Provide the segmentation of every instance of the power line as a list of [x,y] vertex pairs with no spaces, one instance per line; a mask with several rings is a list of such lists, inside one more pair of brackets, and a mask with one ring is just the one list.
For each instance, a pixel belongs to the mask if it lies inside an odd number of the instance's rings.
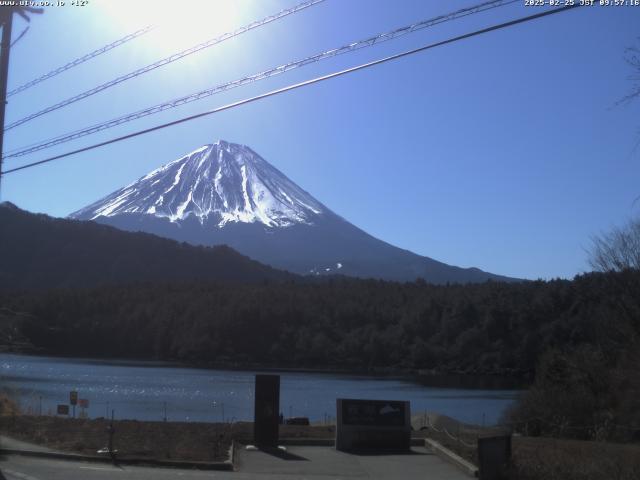
[[0,44],[0,180],[2,175],[2,162],[4,142],[4,132],[5,116],[9,67],[9,60],[11,47],[12,27],[14,13],[19,15],[28,22],[30,22],[30,18],[28,14],[43,14],[43,8],[36,8],[29,6],[18,6],[14,5],[9,8],[0,8],[0,23],[2,27],[2,34]]
[[19,93],[59,74],[89,60],[109,51],[151,31],[156,26],[150,25],[137,31],[127,35],[115,41],[78,58],[43,75],[15,88],[7,93],[8,97]]
[[5,159],[18,157],[26,155],[92,134],[135,120],[192,102],[241,86],[284,73],[290,70],[346,53],[376,45],[416,31],[467,16],[514,3],[521,0],[492,0],[474,6],[422,21],[387,32],[379,34],[329,50],[248,76],[174,99],[91,126],[16,149],[5,155]]
[[30,168],[121,141],[206,116],[287,92],[296,89],[368,68],[441,46],[483,34],[502,29],[573,9],[582,6],[579,4],[573,4],[509,21],[448,39],[396,54],[316,78],[291,85],[252,97],[166,123],[151,127],[95,144],[24,165],[5,171],[2,175]]
[[322,2],[326,0],[308,0],[296,6],[279,12],[239,28],[232,32],[227,33],[194,46],[177,53],[107,82],[74,96],[11,123],[5,127],[5,132],[36,118],[71,104],[100,92],[128,80],[168,64],[234,37],[254,29],[305,9]]

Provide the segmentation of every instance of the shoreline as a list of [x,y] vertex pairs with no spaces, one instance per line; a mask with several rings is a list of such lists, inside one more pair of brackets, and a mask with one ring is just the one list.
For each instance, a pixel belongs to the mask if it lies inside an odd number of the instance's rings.
[[[108,356],[96,357],[68,355],[43,351],[5,349],[0,344],[0,354],[44,358],[65,359],[75,361],[95,362],[125,366],[183,368],[210,370],[223,370],[243,372],[272,372],[362,376],[369,377],[381,377],[393,379],[405,379],[420,383],[426,382],[425,385],[430,385],[430,381],[436,381],[444,379],[457,380],[463,383],[467,380],[480,380],[484,379],[489,383],[497,382],[513,386],[506,389],[515,389],[519,390],[527,388],[529,384],[528,380],[532,375],[528,372],[470,372],[450,371],[442,369],[404,369],[395,367],[377,368],[351,368],[343,369],[336,367],[322,367],[275,365],[263,365],[219,362],[188,362],[176,360],[169,360],[129,357],[116,357]],[[473,389],[482,387],[469,387]]]

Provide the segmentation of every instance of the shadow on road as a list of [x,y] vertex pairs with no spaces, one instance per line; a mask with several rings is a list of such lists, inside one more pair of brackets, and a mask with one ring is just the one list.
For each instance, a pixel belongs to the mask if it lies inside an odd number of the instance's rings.
[[429,452],[421,452],[412,449],[408,451],[404,450],[403,451],[391,450],[387,451],[359,450],[352,450],[345,453],[347,453],[359,456],[384,456],[391,455],[395,456],[400,455],[406,455],[410,456],[413,455],[424,456],[433,454]]
[[309,459],[289,452],[278,448],[265,448],[263,447],[259,449],[262,452],[280,459],[290,461],[309,461]]

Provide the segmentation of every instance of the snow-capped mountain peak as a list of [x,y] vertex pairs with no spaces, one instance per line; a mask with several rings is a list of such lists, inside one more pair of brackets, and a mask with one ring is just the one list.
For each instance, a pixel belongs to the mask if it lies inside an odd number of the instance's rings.
[[212,219],[220,228],[231,222],[252,223],[261,223],[269,227],[286,227],[296,224],[313,224],[314,217],[327,211],[325,207],[248,147],[220,140],[213,144],[203,146],[180,158],[162,166],[123,188],[72,214],[72,218],[96,220],[100,217],[111,217],[123,214],[144,214],[167,219],[176,224],[192,215],[202,223]]
[[327,208],[248,147],[222,141],[201,147],[182,157],[158,168],[129,185],[74,213],[70,217],[80,220],[92,220],[124,230],[148,233],[195,245],[210,246],[224,244],[251,258],[278,268],[305,275],[342,275],[405,281],[412,281],[419,277],[435,283],[454,282],[483,282],[489,279],[509,281],[513,280],[472,268],[459,268],[398,248],[370,235]]

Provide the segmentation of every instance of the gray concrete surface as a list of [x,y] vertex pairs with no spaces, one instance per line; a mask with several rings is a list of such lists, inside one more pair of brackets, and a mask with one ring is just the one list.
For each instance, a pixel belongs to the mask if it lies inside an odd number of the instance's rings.
[[0,480],[119,480],[164,480],[175,479],[194,480],[199,479],[234,479],[234,472],[225,472],[223,476],[217,472],[193,470],[183,470],[168,468],[142,467],[125,466],[119,467],[108,464],[94,463],[52,459],[27,457],[14,455],[0,457]]
[[[48,458],[54,460],[63,460],[85,462],[112,463],[111,457],[107,454],[98,454],[88,455],[70,452],[65,452],[56,450],[4,436],[0,436],[0,455],[17,455],[28,456],[34,458]],[[220,462],[203,462],[145,458],[137,458],[129,456],[122,458],[118,458],[119,465],[144,465],[152,467],[160,467],[184,469],[213,470],[221,470],[230,471],[233,467],[230,461]]]
[[341,452],[329,447],[290,446],[284,451],[250,451],[243,449],[237,451],[236,468],[239,473],[256,475],[248,478],[329,478],[333,479],[362,478],[385,480],[397,479],[410,480],[416,479],[445,480],[468,480],[469,477],[422,447],[413,447],[410,454],[360,455]]
[[0,448],[12,449],[19,450],[27,450],[41,452],[56,452],[56,451],[40,445],[25,442],[11,438],[6,436],[0,435]]
[[117,479],[146,480],[183,479],[256,480],[287,479],[376,479],[380,480],[395,479],[466,480],[470,478],[451,465],[445,462],[422,447],[413,449],[412,454],[374,455],[354,455],[337,451],[330,447],[304,446],[290,446],[285,451],[271,452],[238,450],[237,472],[206,471],[137,466],[114,466],[109,464],[9,455],[0,456],[0,480],[98,480]]

